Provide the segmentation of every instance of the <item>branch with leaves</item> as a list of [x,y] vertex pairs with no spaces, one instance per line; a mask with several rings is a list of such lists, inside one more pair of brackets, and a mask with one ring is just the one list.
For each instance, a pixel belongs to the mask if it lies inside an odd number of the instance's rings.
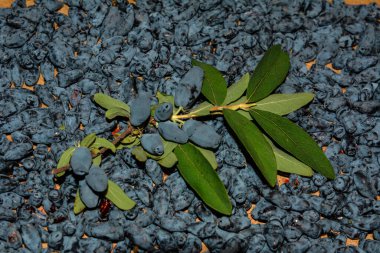
[[[104,147],[99,150],[92,153],[92,158],[97,158],[97,157],[102,155],[107,151],[111,149],[111,150],[115,149],[112,147],[116,145],[125,138],[133,131],[133,127],[130,126],[121,134],[114,140],[112,141],[112,145],[111,145],[105,141],[99,138],[98,137],[98,142],[102,142],[104,146]],[[52,170],[52,174],[62,176],[64,172],[70,169],[70,165],[68,164],[64,166],[61,166],[58,165],[56,169]],[[89,147],[89,143],[93,140],[91,139],[96,138],[95,134],[90,134],[81,142],[79,146]]]
[[[217,147],[220,136],[206,125],[194,119],[202,119],[206,116],[222,115],[234,135],[252,159],[270,186],[275,186],[277,178],[277,171],[309,176],[313,175],[313,169],[332,180],[335,176],[331,164],[315,141],[301,128],[283,116],[302,107],[310,102],[315,95],[308,93],[284,94],[271,94],[286,78],[290,66],[288,54],[278,45],[274,45],[267,51],[252,74],[247,73],[238,81],[228,87],[223,75],[213,66],[195,60],[191,63],[201,69],[203,76],[201,91],[206,100],[194,108],[184,109],[176,102],[174,97],[157,93],[158,105],[149,106],[151,100],[141,97],[138,105],[132,101],[129,105],[104,94],[99,93],[94,95],[94,101],[106,110],[105,116],[109,120],[129,120],[138,130],[131,126],[111,142],[105,139],[96,137],[94,133],[86,137],[79,145],[91,148],[93,164],[101,166],[101,156],[108,150],[114,151],[124,148],[131,148],[133,154],[138,161],[145,162],[148,158],[156,160],[161,166],[169,168],[176,166],[183,178],[188,184],[209,207],[225,215],[230,215],[233,209],[226,190],[215,170],[218,166],[213,149]],[[131,208],[135,205],[116,184],[109,182],[107,191],[103,196],[112,201],[115,205],[124,210]],[[76,147],[71,147],[63,153],[57,167],[53,172],[60,177],[70,166],[70,158]],[[197,129],[208,130],[214,142],[205,142],[204,138],[199,138]],[[86,208],[78,193],[74,207],[76,214]],[[147,126],[151,130],[155,128],[157,133],[145,134],[140,130]],[[163,113],[164,116],[157,117],[157,113]]]

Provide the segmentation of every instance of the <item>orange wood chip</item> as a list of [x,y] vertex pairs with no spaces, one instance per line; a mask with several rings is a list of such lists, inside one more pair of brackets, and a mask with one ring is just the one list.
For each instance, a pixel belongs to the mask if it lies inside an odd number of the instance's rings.
[[352,5],[367,5],[373,3],[377,3],[375,4],[380,5],[380,0],[344,0],[345,4]]
[[346,241],[346,245],[348,246],[353,245],[353,246],[357,246],[359,242],[359,239],[349,239],[349,237]]
[[13,142],[13,139],[11,135],[9,134],[7,136],[6,134],[6,138],[10,141]]
[[201,253],[209,252],[209,250],[206,245],[202,242],[202,246]]
[[58,11],[58,12],[67,16],[68,16],[69,8],[70,7],[66,4],[64,4],[62,8],[59,10]]
[[36,89],[32,86],[28,86],[24,83],[21,87],[21,88],[26,89],[32,91],[33,91]]
[[[37,208],[42,214],[46,215],[47,214],[43,207],[44,206],[39,206],[41,207]],[[46,227],[46,229],[47,229],[47,228]]]
[[253,203],[248,211],[247,209],[247,215],[251,222],[251,224],[263,224],[263,222],[258,221],[253,218],[251,214],[252,210],[254,209],[256,205],[254,204]]
[[314,64],[315,64],[316,60],[313,60],[309,62],[304,63],[306,64],[306,67],[309,71]]
[[329,63],[325,66],[330,69],[337,74],[340,74],[341,72],[342,71],[334,68],[333,69],[332,63]]
[[45,83],[44,78],[41,72],[40,71],[39,80],[38,78],[37,84],[42,85]]

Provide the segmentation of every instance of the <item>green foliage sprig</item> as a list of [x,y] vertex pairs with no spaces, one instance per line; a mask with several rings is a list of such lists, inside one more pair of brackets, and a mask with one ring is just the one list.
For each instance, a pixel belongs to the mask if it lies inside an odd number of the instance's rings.
[[[227,84],[222,74],[213,66],[194,60],[192,64],[203,69],[204,75],[201,92],[207,100],[201,103],[196,107],[186,111],[182,108],[176,108],[173,97],[157,93],[159,103],[168,102],[176,109],[170,120],[181,126],[188,119],[208,116],[223,115],[227,124],[254,162],[270,186],[276,185],[277,170],[307,176],[312,176],[314,170],[331,179],[335,179],[334,171],[330,163],[322,151],[312,138],[300,127],[282,116],[296,110],[310,102],[315,96],[310,93],[282,94],[271,94],[286,78],[290,65],[288,54],[282,50],[279,45],[274,45],[267,51],[252,74],[247,73],[239,80],[227,88]],[[93,163],[101,165],[101,156],[107,150],[114,152],[119,149],[132,148],[132,153],[138,161],[145,162],[148,158],[156,160],[161,166],[169,168],[176,166],[183,178],[209,207],[225,215],[231,215],[232,207],[226,189],[215,171],[217,164],[214,152],[197,146],[191,143],[179,144],[162,139],[164,150],[163,154],[159,156],[148,153],[141,147],[140,138],[143,130],[130,127],[111,142],[94,134],[88,136],[79,144],[91,149],[93,153]],[[121,101],[112,98],[104,94],[99,93],[94,95],[94,101],[106,110],[105,117],[110,120],[128,120],[131,111],[128,105]],[[136,204],[114,183],[109,181],[108,190],[104,196],[114,203],[118,207],[124,210],[132,208]],[[62,155],[57,169],[52,172],[60,177],[68,169],[71,155],[76,147],[70,147]],[[78,193],[74,205],[75,214],[81,212],[85,208]],[[158,127],[152,116],[148,124]],[[155,106],[151,108],[153,116]]]

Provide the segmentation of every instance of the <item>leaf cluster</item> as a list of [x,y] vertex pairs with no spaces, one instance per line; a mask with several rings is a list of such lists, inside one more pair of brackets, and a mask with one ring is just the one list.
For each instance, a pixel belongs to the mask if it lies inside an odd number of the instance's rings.
[[[102,148],[112,151],[114,153],[116,152],[116,148],[114,144],[108,140],[104,138],[97,137],[96,134],[93,133],[86,136],[78,145],[80,147],[86,147],[90,149],[93,157],[92,164],[98,166],[101,164],[102,158],[100,154]],[[104,193],[104,197],[111,201],[114,205],[123,210],[129,210],[135,206],[135,202],[127,196],[121,188],[116,184],[110,180],[108,180],[108,187],[106,192]],[[65,166],[69,166],[71,158],[73,153],[77,147],[70,147],[65,151],[63,152],[58,163],[57,167],[60,168]],[[78,190],[75,197],[74,206],[74,213],[77,214],[85,210],[86,206],[82,201]],[[59,177],[63,176],[67,172],[63,171],[55,175]]]
[[[268,183],[273,187],[276,183],[278,171],[306,176],[312,176],[314,170],[331,179],[335,177],[333,168],[321,149],[309,135],[301,128],[283,116],[309,103],[315,96],[310,93],[282,94],[271,94],[286,78],[290,65],[288,54],[282,50],[279,45],[274,45],[266,52],[252,74],[246,73],[235,83],[228,87],[223,75],[212,66],[193,59],[192,64],[201,68],[204,72],[204,77],[201,92],[206,99],[196,107],[186,111],[175,106],[173,97],[159,93],[155,94],[160,103],[168,102],[172,104],[175,112],[170,119],[181,127],[187,119],[203,119],[207,116],[222,115],[233,134],[238,140]],[[232,206],[226,189],[215,171],[218,166],[213,150],[200,147],[192,143],[180,144],[161,138],[164,149],[163,154],[158,156],[148,153],[141,145],[140,139],[145,126],[135,129],[116,143],[92,134],[83,139],[80,145],[90,148],[94,155],[93,163],[101,165],[101,149],[108,149],[114,152],[119,149],[128,148],[132,149],[132,153],[138,161],[144,162],[148,159],[155,159],[162,167],[171,168],[176,166],[183,178],[188,184],[209,207],[223,214],[228,215],[232,214]],[[93,98],[95,102],[106,110],[105,117],[110,120],[118,119],[127,121],[131,113],[130,107],[125,103],[101,93],[96,93]],[[109,181],[108,190],[105,196],[118,207],[124,210],[131,208],[136,204],[114,183]],[[62,154],[58,167],[67,166],[75,147],[71,147]],[[152,105],[151,110],[151,119],[145,124],[151,128],[158,127],[153,117],[156,105]],[[83,211],[83,205],[78,194],[74,206],[76,213]],[[117,133],[114,138],[120,138]],[[56,175],[62,176],[64,172]]]

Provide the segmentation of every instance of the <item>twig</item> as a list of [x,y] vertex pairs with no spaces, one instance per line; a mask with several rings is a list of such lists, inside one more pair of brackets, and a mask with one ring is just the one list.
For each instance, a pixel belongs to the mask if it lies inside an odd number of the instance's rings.
[[[133,131],[133,127],[129,124],[127,129],[125,131],[112,141],[112,144],[116,145],[117,144],[122,140],[129,134]],[[57,174],[65,171],[69,169],[71,165],[67,165],[53,170],[52,169],[52,174]],[[94,153],[92,154],[92,158],[96,158],[96,157],[105,153],[108,149],[108,148],[103,147],[98,153]]]

